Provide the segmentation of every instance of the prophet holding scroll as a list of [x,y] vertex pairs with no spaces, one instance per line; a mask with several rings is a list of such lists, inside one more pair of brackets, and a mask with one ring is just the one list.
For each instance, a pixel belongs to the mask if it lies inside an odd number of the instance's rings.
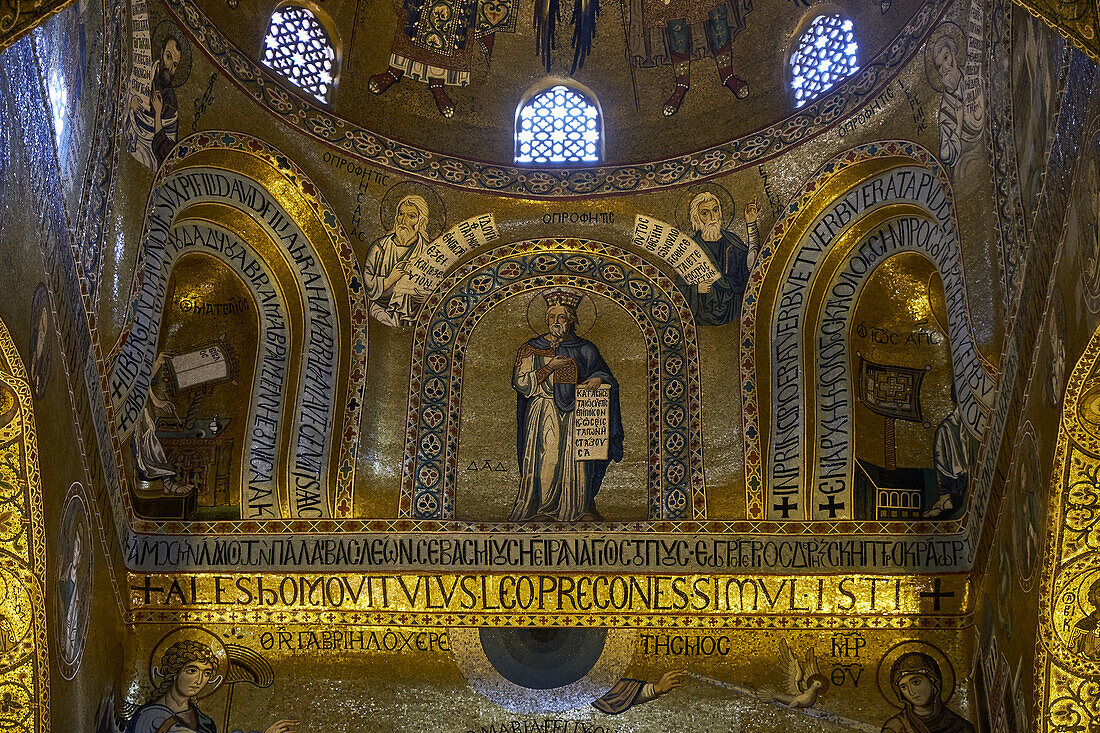
[[723,215],[721,203],[714,193],[706,191],[694,197],[690,204],[690,221],[696,240],[718,268],[721,276],[716,282],[692,286],[680,279],[677,283],[684,294],[698,323],[705,325],[723,325],[740,318],[742,302],[751,272],[755,265],[759,250],[758,224],[759,206],[755,199],[748,204],[745,213],[748,241],[746,245],[737,234],[722,227]]
[[[527,341],[518,351],[511,384],[517,393],[517,448],[520,471],[520,485],[510,521],[598,521],[602,519],[596,507],[595,500],[610,461],[621,461],[623,454],[623,432],[619,404],[619,386],[595,344],[576,335],[577,311],[582,295],[561,288],[545,294],[548,332]],[[575,410],[578,390],[593,390],[609,385],[608,456],[607,460],[578,460],[576,456],[577,427]]]

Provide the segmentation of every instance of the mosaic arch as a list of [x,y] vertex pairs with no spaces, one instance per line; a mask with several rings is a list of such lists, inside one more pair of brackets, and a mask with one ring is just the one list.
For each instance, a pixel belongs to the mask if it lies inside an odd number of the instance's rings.
[[243,520],[341,517],[351,513],[355,454],[366,367],[366,309],[361,275],[354,254],[335,216],[312,183],[285,156],[257,139],[233,133],[200,133],[182,141],[159,172],[150,195],[127,325],[112,355],[108,391],[119,436],[124,440],[145,422],[169,280],[176,263],[183,255],[197,251],[225,263],[248,286],[260,319],[261,335],[247,423],[264,429],[249,432],[245,448],[248,468],[241,473],[240,506]]
[[546,239],[507,245],[487,252],[454,271],[426,302],[415,330],[399,516],[420,519],[448,519],[454,516],[465,349],[479,321],[494,307],[515,296],[554,286],[564,286],[609,298],[629,314],[643,335],[647,357],[648,433],[649,467],[647,485],[650,520],[694,520],[706,518],[700,414],[701,396],[695,326],[688,305],[674,283],[656,267],[619,247],[581,239]]
[[1088,728],[1097,713],[1096,679],[1100,676],[1100,512],[1096,511],[1100,504],[1100,330],[1096,331],[1074,369],[1067,386],[1051,478],[1051,503],[1047,515],[1048,538],[1042,575],[1036,665],[1040,675],[1037,685],[1039,732]]
[[877,267],[900,252],[919,252],[934,263],[945,293],[954,386],[967,429],[976,439],[983,435],[992,400],[995,381],[978,354],[972,336],[950,183],[933,156],[913,143],[886,142],[860,146],[827,163],[791,204],[771,234],[747,288],[742,326],[742,361],[755,367],[744,378],[743,401],[745,418],[747,490],[750,517],[777,520],[843,521],[855,518],[853,428],[857,385],[852,369],[849,341],[859,294]]
[[46,568],[45,535],[35,422],[32,405],[32,392],[25,369],[6,326],[0,321],[0,502],[8,515],[0,531],[0,702],[0,728],[42,733],[49,730],[50,668],[47,651]]

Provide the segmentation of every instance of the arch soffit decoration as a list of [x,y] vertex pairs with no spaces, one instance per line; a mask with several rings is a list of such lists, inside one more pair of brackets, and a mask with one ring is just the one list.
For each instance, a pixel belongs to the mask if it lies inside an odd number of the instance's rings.
[[[273,286],[289,317],[291,333],[308,350],[309,341],[303,332],[312,319],[306,300],[325,297],[333,308],[331,334],[336,343],[336,359],[329,411],[326,501],[321,509],[325,516],[346,517],[351,511],[355,460],[367,356],[365,291],[357,260],[336,215],[312,181],[287,156],[258,139],[243,134],[219,131],[196,133],[180,142],[159,170],[150,193],[133,282],[127,323],[108,358],[107,402],[115,407],[116,423],[125,433],[144,403],[147,394],[157,327],[146,314],[143,324],[138,316],[154,300],[142,288],[159,276],[166,281],[175,262],[187,248],[165,258],[149,247],[179,235],[180,227],[215,227],[249,251],[273,277]],[[157,531],[158,521],[136,520],[127,492],[121,492],[121,504],[114,503],[137,531]],[[233,531],[237,521],[211,522],[210,531]],[[294,530],[309,528],[292,517],[285,517]],[[262,516],[271,526],[284,524]],[[285,400],[293,399],[291,391],[284,389]],[[293,247],[280,242],[280,232]],[[121,446],[115,434],[116,457]]]
[[[957,221],[949,178],[934,156],[919,145],[903,141],[885,141],[856,147],[828,161],[791,202],[762,247],[759,263],[750,277],[744,300],[741,352],[743,388],[742,393],[746,464],[746,490],[750,519],[770,518],[767,473],[771,450],[772,430],[773,331],[784,293],[783,286],[819,218],[869,182],[900,171],[927,172],[934,181],[934,194],[944,198],[939,216],[924,203],[892,197],[854,208],[850,219],[832,232],[809,279],[798,284],[808,294],[795,347],[798,369],[805,375],[815,375],[815,336],[820,325],[829,289],[862,243],[891,224],[906,220],[928,223],[938,242],[957,243]],[[952,336],[962,334],[974,353],[969,358],[976,407],[985,425],[994,392],[994,372],[974,346],[961,257],[935,259],[927,254],[947,286],[954,280],[960,315]],[[828,524],[858,525],[861,532],[954,534],[968,528],[970,513],[961,520],[934,523],[859,521],[838,517]],[[813,476],[814,441],[818,416],[813,385],[807,384],[798,408],[803,422],[798,436],[806,448],[800,461],[807,477]],[[979,493],[975,514],[982,517],[987,491]],[[907,248],[890,251],[863,274],[864,281],[881,261]],[[792,521],[768,522],[777,526],[802,524],[799,517]],[[811,503],[808,493],[799,499]]]
[[[399,516],[417,519],[450,519],[454,512],[463,368],[466,344],[481,318],[493,307],[513,297],[549,286],[566,286],[607,297],[624,309],[638,325],[647,346],[648,439],[649,471],[647,483],[650,520],[701,520],[706,518],[701,431],[701,398],[696,331],[690,309],[676,285],[652,263],[619,247],[583,239],[543,239],[502,246],[478,256],[450,274],[424,305],[415,328]],[[526,529],[526,525],[506,525],[512,529]]]
[[[0,570],[0,582],[6,587],[7,603],[14,604],[16,625],[26,624],[17,630],[15,644],[6,651],[6,666],[0,673],[0,683],[8,694],[9,700],[30,706],[31,710],[27,718],[31,730],[47,729],[50,692],[50,666],[47,645],[46,603],[47,567],[45,524],[32,393],[26,369],[6,325],[0,320],[0,383],[4,388],[3,423],[0,427],[0,440],[7,464],[15,475],[7,478],[5,508],[15,515],[8,520],[16,529],[13,536],[0,542],[5,561]],[[29,607],[31,612],[21,619],[18,609]]]
[[1042,566],[1039,619],[1040,635],[1036,664],[1041,676],[1037,683],[1041,720],[1087,721],[1095,699],[1095,678],[1100,675],[1100,662],[1093,649],[1090,653],[1075,645],[1092,633],[1086,630],[1077,640],[1074,634],[1089,617],[1100,613],[1090,590],[1100,579],[1100,515],[1095,510],[1100,498],[1100,333],[1099,328],[1094,334],[1067,381],[1050,480],[1050,504],[1047,510],[1045,554]]
[[169,13],[228,79],[280,121],[340,152],[393,171],[461,189],[527,197],[564,198],[586,195],[608,195],[659,189],[703,180],[766,161],[824,132],[868,103],[890,83],[917,51],[951,5],[951,0],[930,0],[920,7],[895,39],[874,58],[861,65],[857,73],[774,125],[687,155],[639,163],[598,167],[534,168],[485,162],[424,149],[373,133],[315,103],[284,84],[226,38],[191,0],[164,0]]

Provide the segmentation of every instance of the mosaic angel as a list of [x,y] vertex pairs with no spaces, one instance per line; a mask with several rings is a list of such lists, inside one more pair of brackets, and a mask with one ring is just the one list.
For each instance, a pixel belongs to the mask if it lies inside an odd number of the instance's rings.
[[[219,673],[219,661],[212,647],[192,639],[183,639],[166,648],[153,673],[159,680],[149,701],[137,709],[127,725],[124,733],[217,733],[216,723],[196,705],[195,700],[208,688],[216,688],[224,678]],[[272,724],[263,733],[298,733],[298,720],[284,719]]]

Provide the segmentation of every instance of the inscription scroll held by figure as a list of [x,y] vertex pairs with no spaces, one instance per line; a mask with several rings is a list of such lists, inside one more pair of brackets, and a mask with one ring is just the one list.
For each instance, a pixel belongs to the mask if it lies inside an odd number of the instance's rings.
[[[520,469],[520,486],[510,518],[514,521],[598,521],[602,518],[594,502],[610,462],[623,460],[623,433],[619,402],[619,385],[596,345],[577,335],[578,307],[583,296],[581,292],[560,288],[545,292],[547,332],[524,343],[517,354],[512,383],[517,395],[517,446]],[[588,455],[588,440],[604,438],[599,450],[607,456]],[[600,419],[605,401],[607,418],[605,431]],[[588,427],[589,420],[600,423],[598,430]],[[583,391],[599,393],[581,398]],[[591,428],[593,436],[580,434]]]

